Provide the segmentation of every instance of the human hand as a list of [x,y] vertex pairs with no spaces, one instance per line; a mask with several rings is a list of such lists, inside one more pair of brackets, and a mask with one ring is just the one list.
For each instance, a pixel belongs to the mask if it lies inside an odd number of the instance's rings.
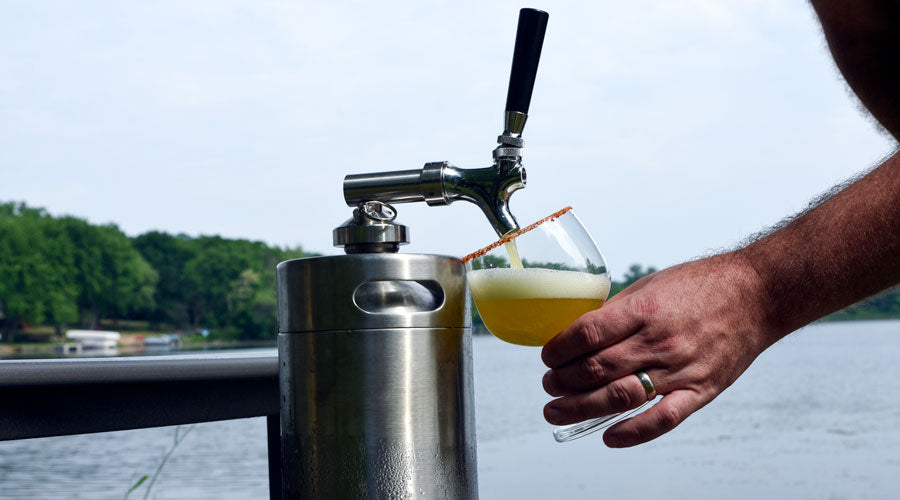
[[766,321],[766,295],[758,275],[741,255],[733,252],[676,266],[645,277],[614,297],[601,308],[585,314],[544,346],[541,358],[550,369],[543,378],[544,389],[552,396],[561,396],[544,407],[545,418],[552,424],[566,425],[635,408],[646,402],[646,392],[634,372],[640,370],[646,372],[663,398],[647,411],[611,427],[604,432],[604,442],[611,447],[629,447],[649,441],[671,430],[691,414],[709,402],[736,380],[758,355],[782,335]]

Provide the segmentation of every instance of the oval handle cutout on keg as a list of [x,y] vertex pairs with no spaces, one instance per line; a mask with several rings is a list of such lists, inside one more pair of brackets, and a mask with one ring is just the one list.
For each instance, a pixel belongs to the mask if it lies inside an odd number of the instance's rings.
[[380,280],[366,282],[357,287],[353,295],[354,302],[358,308],[368,313],[381,314],[403,314],[436,311],[444,304],[444,293],[439,283],[433,280]]

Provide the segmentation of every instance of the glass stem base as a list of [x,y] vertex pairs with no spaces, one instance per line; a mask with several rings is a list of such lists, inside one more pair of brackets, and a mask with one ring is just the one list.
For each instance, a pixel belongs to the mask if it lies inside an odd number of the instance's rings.
[[648,401],[635,408],[627,411],[593,419],[566,426],[556,427],[553,432],[554,439],[559,443],[571,441],[609,427],[634,415],[652,401]]

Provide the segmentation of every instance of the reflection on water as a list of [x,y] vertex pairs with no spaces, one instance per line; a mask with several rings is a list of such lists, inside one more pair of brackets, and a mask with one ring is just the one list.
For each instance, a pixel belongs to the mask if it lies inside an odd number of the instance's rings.
[[[175,427],[160,428],[41,439],[35,439],[0,443],[0,498],[31,499],[122,499],[129,488],[143,475],[152,475],[165,454],[172,446]],[[228,421],[197,425],[177,448],[166,464],[152,489],[151,498],[176,499],[232,498],[237,499],[266,498],[268,494],[265,420],[260,418]],[[129,498],[143,498],[143,488],[135,491]]]
[[[540,409],[548,399],[539,386],[545,368],[539,362],[539,349],[507,345],[491,337],[477,337],[474,342],[479,481],[482,498],[693,498],[891,498],[900,488],[900,403],[893,395],[900,393],[900,322],[832,323],[812,326],[775,345],[731,388],[668,435],[641,447],[623,450],[606,450],[598,434],[566,444],[555,444]],[[174,427],[0,443],[0,498],[121,498],[140,476],[152,473],[172,443]],[[266,435],[264,418],[198,424],[173,454],[153,488],[152,499],[238,499],[267,497]],[[143,490],[138,490],[129,498],[142,498]]]
[[229,351],[235,351],[244,349],[269,348],[275,347],[274,341],[264,342],[234,342],[219,344],[191,344],[187,345],[175,344],[127,344],[106,348],[73,349],[63,345],[44,347],[37,349],[30,349],[4,354],[0,351],[0,359],[44,359],[78,357],[82,358],[109,357],[149,356]]
[[82,348],[65,344],[60,352],[63,356],[70,357],[105,357],[120,356],[120,351],[116,345],[96,348]]

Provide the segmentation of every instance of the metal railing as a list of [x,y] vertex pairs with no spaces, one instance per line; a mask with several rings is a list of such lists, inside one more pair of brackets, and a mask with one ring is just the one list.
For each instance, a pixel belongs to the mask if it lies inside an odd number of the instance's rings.
[[270,498],[281,498],[279,390],[278,385],[278,357],[274,350],[256,355],[207,354],[118,358],[27,360],[0,360],[0,441],[135,429],[265,416],[267,420],[269,483]]

